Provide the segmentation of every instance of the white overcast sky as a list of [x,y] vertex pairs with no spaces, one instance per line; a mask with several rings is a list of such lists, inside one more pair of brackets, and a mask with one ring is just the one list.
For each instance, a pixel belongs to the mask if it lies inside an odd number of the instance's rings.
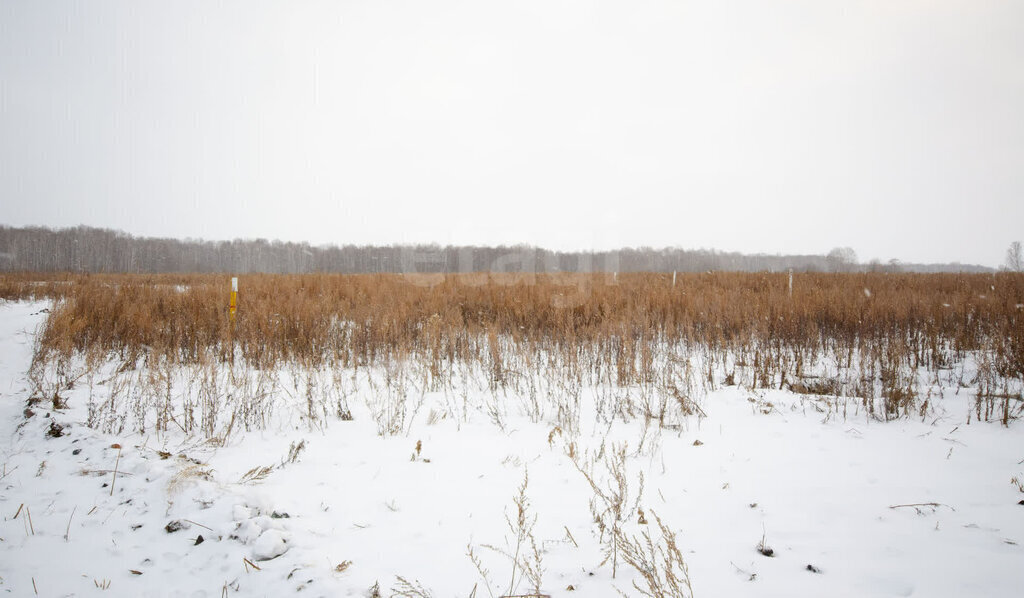
[[1024,239],[1024,0],[749,1],[622,0],[100,1],[0,0],[0,224],[96,225],[144,235],[221,239],[261,237],[325,243],[535,244],[559,250],[649,245],[777,253],[823,253],[835,246],[853,246],[861,260],[954,261],[999,265],[1011,240]]

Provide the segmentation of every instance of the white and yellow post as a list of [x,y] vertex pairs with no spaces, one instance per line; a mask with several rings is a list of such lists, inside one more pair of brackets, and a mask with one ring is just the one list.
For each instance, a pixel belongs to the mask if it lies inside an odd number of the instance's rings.
[[232,325],[234,324],[237,308],[238,278],[236,277],[232,277],[231,282],[231,287],[229,309],[230,321]]

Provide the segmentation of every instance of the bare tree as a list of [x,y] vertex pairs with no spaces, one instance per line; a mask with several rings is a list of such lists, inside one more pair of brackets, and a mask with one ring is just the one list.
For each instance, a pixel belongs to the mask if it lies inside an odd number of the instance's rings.
[[1008,270],[1016,272],[1020,272],[1024,271],[1024,255],[1022,255],[1022,245],[1020,241],[1013,241],[1010,245],[1006,253],[1006,260],[1005,265]]
[[836,247],[829,252],[826,258],[829,268],[833,272],[849,272],[854,270],[857,264],[857,256],[855,251],[849,247]]

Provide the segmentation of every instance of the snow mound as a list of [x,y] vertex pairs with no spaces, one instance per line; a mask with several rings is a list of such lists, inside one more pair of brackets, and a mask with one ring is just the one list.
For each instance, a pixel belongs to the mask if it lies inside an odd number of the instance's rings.
[[269,529],[262,533],[256,541],[253,547],[253,556],[255,560],[262,561],[270,560],[282,555],[288,551],[288,547],[287,538],[284,532],[274,529]]

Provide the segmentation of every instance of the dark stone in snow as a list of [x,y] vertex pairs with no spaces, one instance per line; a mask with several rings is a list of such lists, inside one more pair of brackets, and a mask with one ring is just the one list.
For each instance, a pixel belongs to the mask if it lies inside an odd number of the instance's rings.
[[78,448],[80,449],[74,449],[72,452],[73,455],[77,455],[81,453],[82,449]]
[[806,570],[811,572],[814,573],[821,573],[821,570],[813,565],[814,564],[809,564],[806,566]]
[[204,539],[202,535],[198,535],[195,541],[195,545],[198,545],[204,542]]

